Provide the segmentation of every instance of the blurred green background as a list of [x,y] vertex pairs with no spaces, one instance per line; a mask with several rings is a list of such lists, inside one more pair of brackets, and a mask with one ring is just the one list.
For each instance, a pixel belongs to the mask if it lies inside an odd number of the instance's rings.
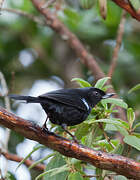
[[[66,87],[72,86],[70,80],[74,77],[81,77],[89,81],[94,83],[94,77],[92,77],[90,71],[84,66],[80,62],[73,52],[69,47],[66,42],[61,39],[58,34],[53,31],[48,27],[39,25],[25,17],[17,15],[13,13],[8,13],[3,10],[0,19],[0,67],[5,76],[10,89],[13,88],[11,92],[18,93],[24,88],[30,88],[35,80],[40,79],[49,79],[53,76],[56,76],[63,81]],[[89,51],[93,54],[101,68],[106,74],[108,71],[111,63],[112,51],[115,45],[116,34],[121,15],[122,10],[112,2],[108,0],[108,11],[106,20],[102,19],[99,12],[97,3],[94,4],[93,8],[86,10],[80,7],[79,3],[76,1],[68,0],[61,3],[59,10],[57,11],[57,15],[72,32],[75,33]],[[127,19],[125,25],[125,31],[121,48],[119,55],[118,64],[115,70],[115,72],[112,78],[115,89],[120,95],[126,98],[128,103],[134,106],[138,106],[140,98],[139,93],[127,96],[128,89],[140,82],[140,44],[139,40],[140,30],[140,24],[134,19],[127,15]],[[9,7],[22,10],[35,15],[40,16],[33,6],[30,1],[21,0],[17,2],[10,0],[4,3]],[[11,87],[12,77],[14,75],[14,86]]]
[[[51,80],[57,83],[61,87],[76,87],[77,85],[71,81],[72,78],[79,77],[88,81],[94,85],[95,84],[95,80],[88,68],[84,66],[77,57],[74,52],[62,38],[58,34],[48,27],[38,24],[27,18],[19,15],[2,10],[0,17],[0,71],[2,71],[6,79],[10,93],[20,94],[29,91],[37,80]],[[64,1],[58,1],[59,5],[50,8],[53,12],[57,14],[59,18],[83,43],[88,51],[93,54],[102,70],[107,74],[111,63],[113,49],[115,45],[118,26],[122,12],[122,9],[109,0],[107,5],[108,11],[106,20],[103,20],[99,12],[98,4],[96,1],[91,9],[85,9],[80,6],[79,1],[71,0],[66,0]],[[125,26],[125,30],[122,43],[120,50],[116,68],[112,78],[112,82],[115,89],[119,96],[124,99],[129,106],[133,107],[135,111],[139,111],[140,105],[140,95],[139,91],[129,94],[128,93],[129,89],[140,82],[140,23],[134,19],[129,15],[127,15]],[[17,1],[11,0],[4,1],[4,7],[22,10],[28,13],[33,14],[43,20],[43,18],[36,10],[30,1],[24,0]],[[16,133],[12,132],[11,139],[9,143],[10,151],[12,152],[16,152],[16,146],[18,143],[23,141],[23,137],[16,136]],[[4,106],[3,100],[0,100],[0,104]],[[13,107],[16,109],[17,105]],[[17,140],[12,141],[13,138]],[[137,118],[139,121],[139,116]]]

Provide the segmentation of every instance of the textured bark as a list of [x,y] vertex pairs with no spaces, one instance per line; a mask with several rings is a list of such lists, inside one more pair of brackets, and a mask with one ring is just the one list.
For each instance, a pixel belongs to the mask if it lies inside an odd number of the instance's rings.
[[114,2],[119,6],[124,9],[134,18],[139,21],[140,21],[140,10],[136,11],[131,5],[128,1],[124,0],[111,0]]
[[75,158],[91,164],[99,168],[109,170],[125,176],[128,178],[136,179],[140,179],[140,163],[128,158],[114,154],[111,154],[99,151],[96,151],[92,149],[64,138],[50,132],[50,133],[45,132],[44,130],[37,125],[31,122],[25,120],[11,113],[10,113],[1,107],[0,108],[0,124],[17,132],[29,139],[37,141],[42,144],[52,149],[57,151],[66,156]]

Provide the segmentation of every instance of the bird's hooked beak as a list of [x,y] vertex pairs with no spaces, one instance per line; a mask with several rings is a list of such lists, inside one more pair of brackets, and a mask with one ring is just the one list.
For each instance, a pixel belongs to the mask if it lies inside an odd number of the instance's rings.
[[114,95],[116,94],[114,93],[109,93],[105,95],[101,98],[104,99],[109,98],[113,96]]

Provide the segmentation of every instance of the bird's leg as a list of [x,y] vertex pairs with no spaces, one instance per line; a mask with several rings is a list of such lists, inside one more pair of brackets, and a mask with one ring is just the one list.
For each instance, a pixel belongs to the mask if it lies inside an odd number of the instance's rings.
[[46,130],[44,131],[48,131],[48,129],[46,123],[49,117],[47,115],[47,117],[44,124],[43,123],[42,129]]
[[61,126],[64,131],[69,134],[76,143],[78,143],[78,141],[76,137],[70,133],[67,129],[67,125],[66,124],[62,124]]

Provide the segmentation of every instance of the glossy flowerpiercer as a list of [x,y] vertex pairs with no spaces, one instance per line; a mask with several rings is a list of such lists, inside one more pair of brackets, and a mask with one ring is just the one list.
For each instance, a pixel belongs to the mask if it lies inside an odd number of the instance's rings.
[[87,88],[67,89],[62,89],[46,93],[37,97],[26,96],[14,95],[10,95],[10,98],[17,100],[24,100],[28,103],[40,103],[47,115],[47,118],[45,122],[43,127],[48,131],[47,127],[46,126],[46,122],[48,118],[54,124],[60,125],[68,134],[72,136],[75,141],[75,137],[68,131],[66,127],[75,125],[79,124],[85,120],[90,113],[92,108],[99,102],[103,99],[108,98],[114,95],[114,93],[107,94],[103,91],[97,88],[91,87],[85,87]]

